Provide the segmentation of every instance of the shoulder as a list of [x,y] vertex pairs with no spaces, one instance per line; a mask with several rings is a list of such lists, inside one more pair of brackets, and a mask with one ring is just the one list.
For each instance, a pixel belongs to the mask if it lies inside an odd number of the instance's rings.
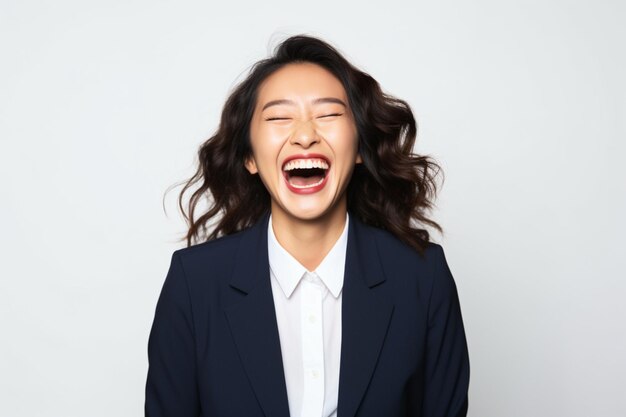
[[442,245],[431,241],[427,243],[426,247],[422,255],[417,250],[401,240],[389,231],[361,223],[361,227],[367,236],[376,242],[377,249],[381,258],[388,259],[403,259],[423,266],[440,264],[445,257]]
[[426,247],[422,254],[390,232],[372,226],[362,225],[363,237],[368,238],[373,242],[386,277],[404,289],[408,285],[417,285],[423,294],[431,293],[434,287],[455,285],[446,260],[443,245],[433,242],[428,242]]
[[182,248],[174,251],[171,257],[180,259],[180,261],[186,274],[191,275],[196,271],[216,271],[228,269],[232,266],[234,255],[236,252],[242,237],[247,233],[248,229],[229,235],[224,236],[188,247]]

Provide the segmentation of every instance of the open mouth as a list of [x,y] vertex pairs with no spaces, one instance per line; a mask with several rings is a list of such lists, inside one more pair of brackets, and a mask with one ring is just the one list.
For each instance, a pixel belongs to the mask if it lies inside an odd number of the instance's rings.
[[330,165],[327,160],[320,158],[307,158],[305,159],[292,159],[287,161],[283,167],[283,173],[289,185],[294,188],[303,190],[310,189],[321,185],[324,181],[328,172]]

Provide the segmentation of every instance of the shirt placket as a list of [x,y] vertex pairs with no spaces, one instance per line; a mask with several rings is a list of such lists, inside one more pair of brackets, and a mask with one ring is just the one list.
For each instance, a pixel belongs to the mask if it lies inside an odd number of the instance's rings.
[[302,282],[301,315],[302,343],[302,352],[304,377],[302,409],[301,417],[320,417],[323,411],[324,393],[324,365],[322,308],[323,292],[323,284],[320,279],[307,271]]

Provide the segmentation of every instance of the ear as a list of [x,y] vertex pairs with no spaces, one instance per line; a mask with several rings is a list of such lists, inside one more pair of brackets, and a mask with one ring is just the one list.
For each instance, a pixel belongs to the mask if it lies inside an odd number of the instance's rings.
[[360,153],[357,153],[356,160],[356,164],[359,164],[363,162],[362,158],[361,157]]
[[255,161],[253,157],[251,155],[250,157],[246,159],[245,164],[246,169],[248,170],[250,174],[256,174],[258,173],[258,169]]

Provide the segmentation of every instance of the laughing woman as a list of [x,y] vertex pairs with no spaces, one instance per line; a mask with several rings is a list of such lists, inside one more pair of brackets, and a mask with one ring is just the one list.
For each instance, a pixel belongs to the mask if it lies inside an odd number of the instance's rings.
[[[257,62],[227,100],[217,132],[199,148],[199,170],[186,184],[179,198],[195,183],[201,184],[189,200],[187,247],[175,251],[158,301],[148,343],[149,367],[146,388],[145,412],[148,417],[396,417],[465,417],[468,408],[469,358],[457,289],[441,246],[430,241],[426,225],[441,231],[440,226],[427,216],[436,193],[437,163],[413,152],[417,126],[408,103],[383,93],[374,78],[352,66],[334,47],[317,38],[296,35],[281,43],[270,58]],[[206,212],[194,219],[196,203],[208,197],[211,204]]]

